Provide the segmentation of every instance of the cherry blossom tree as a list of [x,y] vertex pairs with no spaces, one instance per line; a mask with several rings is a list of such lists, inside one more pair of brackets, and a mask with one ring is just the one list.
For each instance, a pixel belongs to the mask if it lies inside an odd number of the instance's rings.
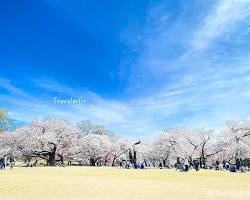
[[138,156],[140,161],[145,164],[146,167],[150,165],[150,163],[155,166],[156,161],[157,163],[158,157],[157,159],[155,152],[154,154],[154,149],[153,144],[154,140],[145,140],[147,141],[143,141],[140,145],[136,146],[136,151],[138,152]]
[[222,154],[224,159],[228,162],[234,162],[238,169],[241,165],[241,159],[245,159],[250,157],[250,121],[246,120],[242,121],[232,121],[228,122],[226,127],[224,131],[222,132],[218,138],[222,147],[223,146],[224,149],[226,151]]
[[80,160],[87,160],[89,161],[89,165],[94,166],[96,165],[98,161],[104,160],[105,163],[105,159],[110,153],[111,144],[109,136],[96,134],[91,134],[89,135],[85,135],[80,138],[79,137],[78,146],[78,152],[74,155],[75,159]]
[[186,147],[188,147],[183,151],[187,157],[188,155],[189,161],[190,162],[192,162],[193,158],[199,158],[201,167],[207,168],[206,167],[207,161],[213,156],[219,153],[223,150],[220,145],[218,145],[216,141],[213,139],[215,139],[214,134],[214,130],[210,129],[189,129],[191,130],[187,130],[184,132],[182,144],[180,145],[182,149]]
[[111,146],[110,153],[112,160],[112,166],[115,166],[115,162],[121,157],[125,160],[124,155],[125,157],[128,151],[131,147],[131,142],[130,142],[127,140],[122,139],[118,139],[113,142]]
[[175,157],[177,150],[177,138],[173,129],[171,130],[169,130],[159,135],[153,144],[153,152],[158,159],[163,165],[163,166],[167,166],[167,162],[168,160],[170,164],[170,160],[171,160]]
[[59,157],[62,164],[64,156],[68,154],[74,146],[76,138],[76,129],[69,123],[61,120],[53,119],[47,119],[45,120],[34,120],[29,126],[24,128],[18,129],[14,132],[18,135],[18,140],[17,142],[19,150],[23,152],[23,155],[30,156],[35,156],[46,160],[48,165],[53,166],[56,164],[56,157]]

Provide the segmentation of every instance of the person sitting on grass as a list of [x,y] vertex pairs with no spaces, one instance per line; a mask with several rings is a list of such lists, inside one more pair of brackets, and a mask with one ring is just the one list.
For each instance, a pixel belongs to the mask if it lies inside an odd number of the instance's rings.
[[230,165],[229,167],[229,171],[232,172],[237,172],[236,167],[235,165]]
[[178,156],[177,161],[175,165],[176,171],[179,170],[181,171],[181,165],[182,165],[180,161],[180,156],[179,158]]
[[218,168],[221,172],[223,169],[223,164],[221,162],[218,167]]
[[225,164],[225,169],[228,170],[229,170],[229,167],[230,165],[227,161]]

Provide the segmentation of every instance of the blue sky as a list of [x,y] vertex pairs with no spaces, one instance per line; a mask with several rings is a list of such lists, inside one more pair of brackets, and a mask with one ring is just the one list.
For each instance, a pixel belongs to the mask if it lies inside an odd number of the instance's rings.
[[[202,0],[189,1],[185,0],[142,0],[134,1],[130,0],[122,1],[109,0],[105,1],[95,0],[39,0],[35,1],[27,0],[21,1],[15,0],[1,1],[0,12],[0,106],[5,108],[9,111],[11,118],[20,122],[29,122],[35,117],[41,118],[49,116],[67,119],[73,122],[88,119],[96,123],[102,123],[119,135],[135,138],[147,137],[155,134],[166,128],[175,127],[213,127],[220,130],[227,120],[240,119],[249,119],[250,113],[250,0]],[[54,104],[53,97],[66,98],[75,98],[84,97],[87,102],[82,105],[62,105]]]

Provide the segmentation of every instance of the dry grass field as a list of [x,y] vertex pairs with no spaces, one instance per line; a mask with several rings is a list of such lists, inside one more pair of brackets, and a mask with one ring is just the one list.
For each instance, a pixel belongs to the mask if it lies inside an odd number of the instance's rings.
[[166,200],[210,200],[214,199],[218,200],[231,199],[243,200],[250,199],[250,173],[235,173],[212,171],[201,171],[197,172],[193,171],[185,173],[172,170],[149,169],[145,170],[132,170],[109,168],[75,167],[57,168],[51,168],[16,168],[13,170],[0,171],[0,199],[3,200]]

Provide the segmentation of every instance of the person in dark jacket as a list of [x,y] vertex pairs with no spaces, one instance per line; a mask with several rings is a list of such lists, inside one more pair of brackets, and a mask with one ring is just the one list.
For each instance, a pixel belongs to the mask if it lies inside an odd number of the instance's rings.
[[219,164],[220,164],[218,160],[216,162],[216,168],[214,169],[219,170]]
[[143,169],[144,169],[144,165],[145,164],[141,163],[140,168]]
[[236,167],[235,165],[230,165],[229,167],[229,171],[232,172],[237,172]]
[[199,169],[199,161],[198,160],[194,160],[193,162],[195,170],[198,171]]

